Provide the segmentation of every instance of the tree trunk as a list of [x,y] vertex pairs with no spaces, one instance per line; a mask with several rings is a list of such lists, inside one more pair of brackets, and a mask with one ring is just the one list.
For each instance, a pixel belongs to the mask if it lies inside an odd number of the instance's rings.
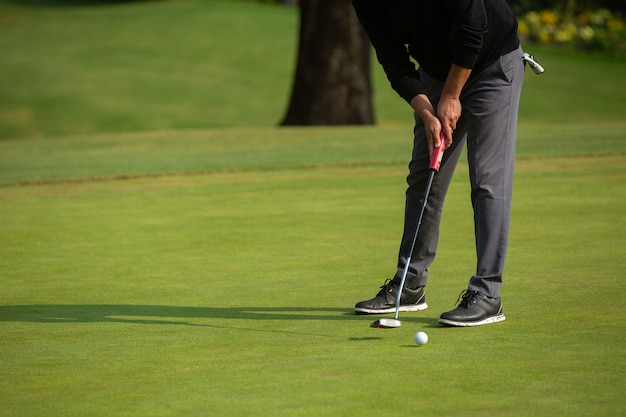
[[353,125],[374,123],[371,81],[370,56],[371,45],[354,12],[351,0],[300,0],[300,28],[297,66],[294,78],[289,106],[281,125]]

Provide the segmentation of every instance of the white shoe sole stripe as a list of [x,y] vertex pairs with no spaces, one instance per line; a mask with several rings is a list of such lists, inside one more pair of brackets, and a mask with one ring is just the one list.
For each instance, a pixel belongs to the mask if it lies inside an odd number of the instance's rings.
[[506,318],[503,313],[498,315],[489,317],[479,321],[473,322],[464,322],[451,320],[440,318],[438,323],[442,324],[459,327],[468,327],[477,326],[494,323],[500,322],[505,320]]

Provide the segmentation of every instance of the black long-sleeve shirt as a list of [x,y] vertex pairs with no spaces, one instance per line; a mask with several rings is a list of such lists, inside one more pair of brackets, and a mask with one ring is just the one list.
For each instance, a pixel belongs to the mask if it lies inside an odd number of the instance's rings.
[[383,67],[393,89],[408,102],[417,95],[425,92],[416,69],[410,58],[414,58],[427,74],[442,81],[447,77],[451,64],[455,64],[476,71],[500,56],[516,49],[520,45],[517,33],[517,20],[505,0],[353,0],[354,8],[374,47],[378,60]]

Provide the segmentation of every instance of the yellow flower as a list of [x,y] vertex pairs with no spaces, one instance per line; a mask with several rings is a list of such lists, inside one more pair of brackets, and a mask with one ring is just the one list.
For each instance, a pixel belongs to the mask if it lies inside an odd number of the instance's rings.
[[579,27],[578,34],[581,39],[585,40],[586,41],[591,40],[594,36],[594,31],[592,27],[588,26],[584,26],[580,28]]
[[542,10],[540,13],[540,19],[542,23],[549,25],[555,25],[559,22],[557,17],[552,11],[548,10]]
[[528,25],[523,21],[520,21],[518,25],[518,34],[522,36],[524,36],[528,35],[529,31]]
[[530,11],[524,16],[524,20],[526,20],[530,26],[536,26],[540,24],[540,17],[538,13],[534,11]]
[[544,30],[542,30],[538,35],[538,41],[541,43],[549,43],[551,39],[550,33],[548,31]]
[[554,37],[555,41],[561,43],[565,43],[570,42],[573,38],[572,34],[566,30],[560,29],[555,32]]
[[600,26],[604,24],[611,15],[610,11],[606,9],[597,9],[590,17],[590,19],[593,24]]
[[625,26],[623,22],[613,17],[610,17],[607,22],[607,26],[608,30],[612,33],[619,33],[623,31]]

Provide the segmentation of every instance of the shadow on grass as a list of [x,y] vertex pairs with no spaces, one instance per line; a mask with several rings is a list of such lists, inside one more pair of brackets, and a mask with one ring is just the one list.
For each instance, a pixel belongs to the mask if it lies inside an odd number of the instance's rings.
[[[355,315],[352,309],[306,307],[197,307],[146,305],[50,305],[18,305],[0,306],[0,322],[63,323],[110,323],[156,325],[179,325],[278,333],[304,334],[318,336],[329,336],[331,335],[306,333],[272,328],[269,322],[290,320],[295,321],[360,321],[367,327],[372,317]],[[401,320],[406,323],[419,322],[429,327],[436,326],[436,319],[424,317],[411,317]],[[228,320],[238,320],[249,323],[255,323],[255,328],[234,326],[232,322],[211,321],[211,319]],[[367,337],[349,340],[355,341],[380,339],[380,337]],[[257,325],[263,321],[262,327]]]
[[231,319],[272,321],[273,320],[359,320],[359,316],[353,314],[351,309],[303,307],[197,307],[175,306],[143,305],[20,305],[0,306],[0,321],[51,323],[79,323],[112,322],[144,324],[175,324],[202,325],[176,319]]

